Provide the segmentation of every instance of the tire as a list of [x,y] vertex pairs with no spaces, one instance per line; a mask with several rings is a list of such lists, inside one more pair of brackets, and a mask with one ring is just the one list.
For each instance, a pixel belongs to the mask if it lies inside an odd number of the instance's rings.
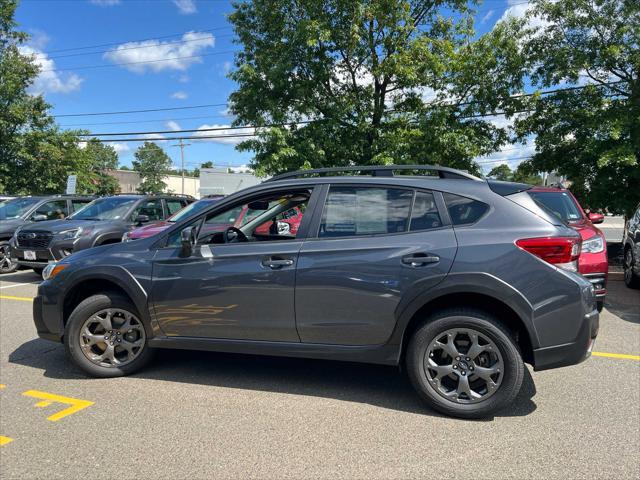
[[[75,364],[91,376],[103,378],[125,376],[140,370],[151,360],[154,352],[147,344],[151,331],[143,322],[136,308],[128,298],[114,293],[106,293],[91,296],[80,303],[71,314],[65,327],[64,342],[66,352]],[[98,361],[99,353],[107,352],[103,361]],[[133,335],[128,339],[138,339],[135,341],[127,341],[127,335]],[[128,326],[121,324],[129,320]],[[104,322],[112,327],[106,328]],[[122,331],[117,327],[123,327]],[[127,346],[130,350],[122,347]],[[109,359],[109,354],[113,360]]]
[[624,275],[624,280],[627,287],[634,289],[640,289],[640,277],[636,275],[633,271],[633,267],[637,261],[634,257],[632,249],[630,247],[625,250],[624,255],[623,263]]
[[[514,400],[522,387],[525,367],[516,343],[511,333],[492,315],[475,309],[456,308],[438,312],[429,318],[410,338],[406,356],[407,372],[412,383],[421,398],[432,408],[446,415],[468,419],[491,416]],[[465,351],[465,339],[471,339],[475,334],[479,340],[475,342],[483,352],[475,354],[470,350]],[[455,349],[448,351],[452,340],[448,339],[444,350],[434,343],[453,334]],[[463,375],[470,386],[471,397],[464,392]],[[489,381],[477,375],[481,369],[487,378],[492,380],[491,391]],[[460,363],[450,354],[456,351],[460,353]],[[427,362],[431,365],[438,364],[438,372],[426,366]],[[488,372],[495,370],[499,372],[487,377]],[[442,374],[442,378],[438,381],[432,377]],[[450,386],[451,391],[443,393]]]
[[37,267],[33,267],[35,268],[32,268],[33,272],[40,276],[42,276],[42,274],[44,270],[44,268]]
[[604,307],[604,301],[597,301],[597,310],[599,313],[602,312],[602,311]]
[[0,274],[6,274],[15,272],[18,268],[18,264],[16,262],[12,262],[10,258],[10,251],[9,242],[4,241],[0,243]]

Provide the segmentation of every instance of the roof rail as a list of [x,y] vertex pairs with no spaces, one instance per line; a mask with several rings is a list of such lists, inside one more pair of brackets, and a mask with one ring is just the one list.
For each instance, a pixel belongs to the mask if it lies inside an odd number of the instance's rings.
[[445,167],[430,165],[383,165],[379,166],[360,166],[334,167],[295,171],[277,175],[265,181],[267,182],[295,178],[299,178],[311,175],[322,175],[334,173],[351,172],[358,172],[361,174],[368,174],[377,177],[394,177],[394,171],[400,170],[413,171],[433,171],[438,173],[439,178],[446,179],[464,179],[469,180],[482,181],[482,179],[461,170]]

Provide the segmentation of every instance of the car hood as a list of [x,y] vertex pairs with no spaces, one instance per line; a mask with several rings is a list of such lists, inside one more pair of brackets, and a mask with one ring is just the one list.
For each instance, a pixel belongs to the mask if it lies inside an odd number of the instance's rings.
[[158,222],[133,229],[129,234],[129,239],[140,239],[149,237],[167,229],[174,224],[172,222],[162,221]]
[[12,235],[17,228],[25,224],[25,220],[18,218],[10,219],[0,220],[0,234],[10,234]]

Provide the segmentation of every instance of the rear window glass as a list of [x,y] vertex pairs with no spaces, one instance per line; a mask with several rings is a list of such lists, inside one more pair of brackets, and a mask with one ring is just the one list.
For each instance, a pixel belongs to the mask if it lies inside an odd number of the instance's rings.
[[410,228],[411,231],[418,231],[441,227],[442,225],[436,204],[432,193],[418,191],[416,193],[412,212]]
[[561,191],[556,192],[540,191],[529,191],[528,194],[537,202],[542,205],[548,210],[565,222],[574,222],[582,219],[582,215],[575,202],[571,196],[567,192]]
[[488,211],[489,207],[488,205],[479,201],[464,197],[448,193],[444,193],[444,199],[453,225],[462,225],[475,223],[477,221]]
[[407,231],[410,207],[413,197],[413,191],[400,189],[371,187],[331,187],[326,202],[319,233],[319,237],[338,237],[397,233]]

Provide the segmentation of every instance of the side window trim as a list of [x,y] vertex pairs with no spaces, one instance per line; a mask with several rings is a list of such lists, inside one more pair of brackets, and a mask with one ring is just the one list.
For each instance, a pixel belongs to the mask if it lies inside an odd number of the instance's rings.
[[449,214],[442,192],[438,191],[432,191],[441,219],[442,226],[452,226],[452,221]]

